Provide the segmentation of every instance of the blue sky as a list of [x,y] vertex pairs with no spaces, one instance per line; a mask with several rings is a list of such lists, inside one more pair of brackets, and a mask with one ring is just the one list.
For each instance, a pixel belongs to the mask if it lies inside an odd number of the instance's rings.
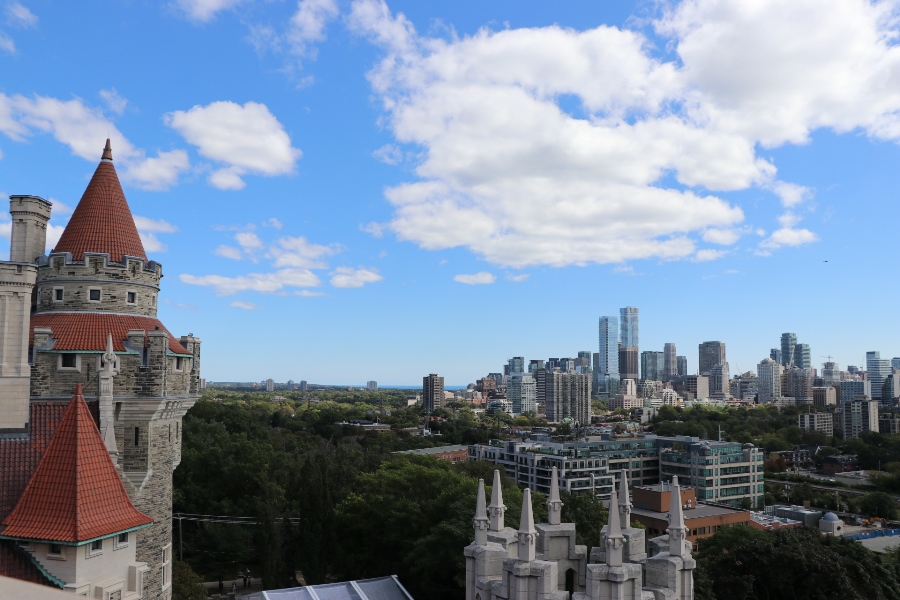
[[0,0],[0,193],[40,195],[55,202],[52,234],[58,235],[92,174],[108,134],[112,139],[115,162],[149,254],[165,267],[159,315],[170,330],[203,338],[203,375],[211,380],[300,379],[323,383],[414,384],[430,371],[445,375],[448,384],[464,384],[499,368],[508,357],[544,358],[597,350],[597,318],[631,304],[641,309],[641,350],[659,350],[673,340],[695,370],[698,342],[726,341],[732,373],[753,369],[786,330],[810,345],[817,365],[829,354],[842,366],[863,363],[866,350],[899,356],[894,299],[898,292],[895,257],[900,171],[900,1],[843,0],[636,2],[428,2],[365,0],[193,0],[68,3]]

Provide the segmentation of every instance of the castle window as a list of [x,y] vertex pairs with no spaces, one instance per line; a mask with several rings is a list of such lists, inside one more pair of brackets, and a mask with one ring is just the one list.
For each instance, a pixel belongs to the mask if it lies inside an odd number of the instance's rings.
[[64,288],[60,287],[54,287],[53,290],[53,302],[62,302],[64,298]]
[[135,304],[136,302],[136,292],[134,292],[128,291],[126,295],[126,300],[128,304]]
[[69,353],[59,355],[59,359],[58,368],[62,370],[80,370],[80,364],[79,355]]
[[171,585],[172,578],[171,557],[171,544],[162,548],[162,579],[163,589],[168,589]]
[[63,546],[60,544],[50,543],[48,548],[48,552],[47,554],[48,558],[53,558],[60,559],[64,558],[63,555]]
[[89,301],[94,302],[101,302],[101,288],[89,288]]
[[134,426],[134,445],[137,446],[139,445],[140,435],[140,428],[136,426],[135,428]]
[[178,372],[182,371],[183,369],[183,358],[181,357],[176,357],[174,363],[174,370]]
[[116,537],[114,546],[114,550],[120,549],[129,545],[129,532],[124,532],[126,533],[121,533]]
[[101,554],[103,549],[103,539],[99,540],[95,540],[89,544],[86,553],[86,557],[89,558]]

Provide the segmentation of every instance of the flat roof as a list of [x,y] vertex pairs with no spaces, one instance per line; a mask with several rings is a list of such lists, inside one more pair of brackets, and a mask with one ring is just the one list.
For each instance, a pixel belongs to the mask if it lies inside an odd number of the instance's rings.
[[[698,504],[697,508],[683,509],[683,513],[685,521],[695,519],[726,515],[736,513],[747,513],[749,518],[749,512],[744,510],[721,505]],[[668,512],[659,512],[645,509],[633,508],[631,514],[666,520],[668,519]]]
[[446,445],[444,446],[416,449],[404,451],[398,451],[394,454],[401,454],[405,453],[408,454],[425,455],[438,454],[447,452],[468,451],[469,445]]

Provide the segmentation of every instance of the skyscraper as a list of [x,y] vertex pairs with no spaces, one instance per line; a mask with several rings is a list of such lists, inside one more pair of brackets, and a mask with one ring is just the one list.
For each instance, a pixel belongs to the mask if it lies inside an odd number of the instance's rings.
[[812,369],[810,348],[808,344],[803,344],[799,343],[795,345],[794,356],[794,366],[803,369]]
[[641,353],[641,372],[645,380],[658,381],[662,379],[664,374],[665,358],[664,352],[654,351],[645,351]]
[[443,407],[444,399],[444,378],[435,374],[429,374],[423,378],[423,391],[422,402],[426,412],[431,413],[436,409]]
[[518,373],[511,374],[507,382],[507,399],[511,402],[513,414],[517,415],[536,410],[537,391],[535,378],[531,374]]
[[726,362],[726,356],[725,343],[718,341],[709,341],[699,344],[699,375],[710,375],[713,367]]
[[677,374],[680,378],[688,375],[688,371],[687,356],[677,356]]
[[598,378],[601,388],[597,391],[608,393],[615,393],[618,389],[619,367],[618,360],[619,328],[618,318],[614,316],[604,316],[599,318],[599,345]]
[[866,368],[867,372],[866,379],[870,382],[871,390],[871,396],[873,400],[882,400],[882,390],[884,382],[887,376],[891,374],[891,368],[890,361],[885,359],[880,359],[880,352],[876,351],[871,351],[866,353]]
[[664,346],[664,363],[663,374],[666,379],[671,379],[678,375],[677,354],[675,343],[666,343]]
[[759,403],[771,403],[777,398],[782,396],[782,375],[783,367],[773,359],[767,358],[760,362],[757,367],[758,379],[758,394],[757,398]]
[[795,366],[794,357],[795,348],[797,343],[797,337],[795,333],[786,332],[781,335],[781,363],[783,367],[788,368]]
[[[635,307],[625,307],[620,309],[620,326],[619,347],[635,348],[635,359],[638,360],[639,350],[639,309]],[[640,374],[638,371],[635,379],[639,378]]]
[[772,348],[770,351],[770,358],[780,365],[782,364],[782,354],[780,348]]
[[589,373],[564,372],[546,372],[545,389],[546,411],[548,421],[555,422],[560,422],[567,418],[570,418],[582,425],[590,423],[591,407],[591,381]]
[[524,357],[513,357],[508,360],[508,374],[511,375],[518,373],[525,373],[525,361]]
[[638,348],[621,346],[618,351],[619,373],[620,380],[627,379],[638,380],[640,376],[639,369],[639,365]]

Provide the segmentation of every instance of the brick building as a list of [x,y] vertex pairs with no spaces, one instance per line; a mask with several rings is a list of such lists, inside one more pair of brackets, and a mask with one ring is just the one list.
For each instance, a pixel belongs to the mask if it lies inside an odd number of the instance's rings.
[[[172,474],[180,461],[182,417],[200,395],[200,340],[191,334],[175,338],[156,317],[163,266],[147,256],[114,168],[109,140],[99,164],[58,243],[48,255],[44,251],[52,204],[36,196],[10,196],[12,223],[10,261],[0,262],[0,307],[5,325],[0,336],[0,559],[0,574],[52,585],[93,598],[112,600],[133,597],[168,600],[171,596],[172,538],[171,534]],[[73,499],[53,494],[67,491],[65,477],[96,477],[95,468],[115,473],[124,493],[109,501],[112,509],[146,515],[148,522],[126,533],[135,566],[122,576],[121,540],[96,548],[98,540],[43,540],[69,550],[62,557],[39,556],[43,542],[29,542],[14,526],[17,515],[61,430],[67,412],[79,405],[80,424],[88,413],[110,464],[100,466],[96,455],[91,463],[74,463],[74,474],[52,469],[46,495],[59,507],[69,506]],[[88,517],[75,512],[75,524]],[[115,523],[106,523],[101,529],[115,528]]]
[[639,522],[645,526],[649,535],[661,535],[665,533],[669,520],[668,513],[673,500],[672,495],[680,492],[680,501],[683,511],[685,528],[687,528],[687,540],[693,542],[697,539],[712,536],[721,527],[750,524],[751,511],[737,509],[723,504],[698,503],[695,490],[690,487],[681,487],[677,493],[676,488],[670,483],[663,483],[647,486],[634,486],[633,491],[633,499],[632,520]]

